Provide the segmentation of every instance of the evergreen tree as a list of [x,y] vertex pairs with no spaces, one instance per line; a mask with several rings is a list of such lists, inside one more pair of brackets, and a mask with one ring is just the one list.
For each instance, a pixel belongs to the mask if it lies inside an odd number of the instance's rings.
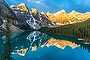
[[10,19],[10,17],[7,13],[6,15],[6,37],[5,41],[6,39],[5,43],[5,47],[4,52],[2,56],[2,60],[12,60],[11,55],[12,50],[11,47],[11,40],[10,35],[11,37],[10,28],[10,22],[11,24]]

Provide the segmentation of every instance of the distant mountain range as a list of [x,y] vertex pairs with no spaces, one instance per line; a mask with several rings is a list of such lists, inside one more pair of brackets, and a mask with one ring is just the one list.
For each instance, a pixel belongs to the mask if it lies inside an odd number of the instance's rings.
[[0,17],[0,21],[1,23],[0,24],[3,29],[6,21],[6,19],[5,14],[9,14],[11,16],[11,20],[12,24],[13,25],[19,29],[20,31],[20,29],[23,30],[28,30],[33,29],[37,30],[41,28],[42,27],[46,27],[50,28],[57,27],[57,24],[47,19],[44,15],[38,13],[34,14],[36,13],[33,13],[34,8],[33,10],[29,10],[26,6],[25,4],[21,4],[18,6],[9,7],[5,2],[6,1],[1,0],[3,1],[0,1],[0,6],[1,10],[0,13],[1,11]]
[[[46,12],[48,13],[41,12],[38,14],[41,14],[45,16],[48,20],[55,22],[60,25],[63,25],[76,23],[85,21],[90,18],[90,12],[84,13],[80,13],[73,10],[72,12],[68,13],[67,14],[65,10],[61,10],[63,11],[59,11],[55,13]],[[16,9],[28,12],[29,10],[25,4],[23,3],[17,6],[13,6],[15,5],[9,6],[12,8],[16,8]],[[37,14],[39,12],[34,8],[32,8],[31,11],[32,13]]]
[[52,14],[48,12],[45,14],[47,15],[49,20],[57,23],[61,25],[64,25],[76,23],[85,21],[90,18],[90,12],[84,13],[80,13],[73,10],[72,12],[68,13],[67,14],[65,10],[63,10]]
[[[12,6],[9,7],[7,3],[3,0],[0,0],[0,6],[1,10],[0,19],[0,25],[3,30],[5,28],[5,24],[6,20],[5,15],[7,12],[11,17],[12,26],[11,24],[12,27],[11,28],[12,30],[17,32],[17,30],[21,31],[24,30],[28,30],[33,29],[37,30],[43,27],[54,28],[52,27],[57,27],[61,25],[65,25],[70,24],[82,22],[88,20],[90,17],[90,12],[84,13],[84,14],[77,12],[73,10],[71,13],[67,14],[65,11],[65,10],[60,11],[52,14],[48,12],[46,13],[42,12],[38,12],[35,8],[33,8],[29,10],[27,6],[23,3],[17,6],[12,5]],[[14,25],[15,28],[13,28]],[[18,30],[15,29],[16,27],[17,29]]]

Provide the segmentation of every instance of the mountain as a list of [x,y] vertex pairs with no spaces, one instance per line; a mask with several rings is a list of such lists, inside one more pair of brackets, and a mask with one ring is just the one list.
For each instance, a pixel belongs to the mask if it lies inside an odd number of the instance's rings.
[[[33,30],[31,29],[37,30],[43,27],[51,28],[58,27],[60,25],[64,25],[76,23],[85,21],[90,18],[90,13],[89,12],[85,13],[80,13],[73,10],[73,11],[67,14],[65,10],[59,11],[55,13],[52,14],[49,12],[46,13],[42,12],[39,13],[37,10],[38,9],[33,8],[29,10],[27,6],[23,3],[18,5],[19,6],[14,6],[14,5],[9,7],[7,3],[3,0],[0,0],[0,6],[1,10],[0,19],[0,25],[2,28],[6,28],[4,27],[6,26],[2,27],[4,23],[5,25],[6,19],[6,15],[5,17],[6,14],[10,15],[11,19],[10,17],[11,21],[12,24],[11,25],[17,28],[19,31],[24,30]],[[15,30],[12,31],[18,31],[13,28],[10,28]]]
[[[7,14],[10,15],[12,24],[13,25],[18,28],[20,29],[18,30],[22,29],[20,30],[29,30],[33,29],[37,30],[41,28],[42,27],[46,27],[50,28],[57,27],[57,24],[49,20],[42,14],[38,13],[36,9],[32,8],[34,9],[29,10],[25,4],[23,3],[17,6],[11,6],[9,7],[5,1],[1,0],[0,3],[1,4],[0,7],[2,8],[1,13],[3,14],[0,14],[0,25],[2,26],[4,22],[5,24],[6,20],[5,18],[7,17],[3,16]],[[3,8],[4,7],[6,8]]]
[[[11,19],[11,23],[13,19],[13,22],[16,21],[17,18],[14,12],[11,9],[8,5],[4,0],[0,0],[0,8],[1,10],[0,10],[0,33],[5,33],[5,25],[4,24],[5,24],[6,21],[6,15],[9,15]],[[3,26],[4,25],[4,26]],[[12,28],[11,28],[12,29]]]
[[38,13],[37,10],[38,9],[32,8],[31,11],[33,14],[37,14]]
[[27,7],[24,3],[22,3],[17,6],[12,5],[9,7],[13,8],[17,8],[16,9],[28,12],[29,11]]
[[9,14],[12,18],[16,17],[14,12],[12,11],[8,5],[4,0],[0,0],[0,16],[6,16],[4,15]]
[[[78,38],[82,38],[86,41],[90,41],[90,19],[87,20],[83,22],[72,24],[64,25],[54,28],[48,29],[47,27],[46,32],[49,34],[57,34],[61,35],[72,36]],[[45,30],[45,29],[44,28],[44,30]]]
[[[50,29],[51,27],[56,27],[57,25],[54,22],[49,21],[44,15],[38,13],[36,9],[32,8],[31,10],[28,10],[28,12],[25,11],[22,11],[22,9],[19,7],[19,10],[17,8],[13,7],[11,8],[15,13],[22,25],[23,24],[25,27],[27,24],[29,27],[26,28],[32,28],[32,29],[36,29],[36,30],[40,29],[41,27],[49,27]],[[23,4],[25,6],[25,5]],[[20,5],[19,5],[20,6]],[[26,8],[25,9],[26,9]]]
[[57,12],[52,14],[48,12],[46,14],[48,17],[47,16],[48,20],[55,22],[60,25],[65,25],[70,24],[77,23],[85,21],[90,18],[90,12],[85,13],[81,13],[74,11],[74,10],[69,13],[65,13],[67,12],[65,10],[59,11]]

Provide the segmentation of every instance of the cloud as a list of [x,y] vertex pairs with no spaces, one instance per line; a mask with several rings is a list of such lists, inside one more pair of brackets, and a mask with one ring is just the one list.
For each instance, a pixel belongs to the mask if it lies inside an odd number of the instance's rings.
[[77,11],[78,12],[85,13],[86,12],[90,12],[90,0],[4,0],[10,5],[18,5],[22,3],[24,3],[28,6],[29,10],[31,8],[35,8],[39,10],[40,11],[44,11],[45,12],[50,11],[52,13],[56,12],[60,10],[66,10],[68,13],[72,11],[73,10]]
[[36,1],[37,5],[38,4],[42,3],[40,1]]
[[43,6],[43,1],[45,0],[28,0],[28,2],[30,2],[38,4],[42,4]]

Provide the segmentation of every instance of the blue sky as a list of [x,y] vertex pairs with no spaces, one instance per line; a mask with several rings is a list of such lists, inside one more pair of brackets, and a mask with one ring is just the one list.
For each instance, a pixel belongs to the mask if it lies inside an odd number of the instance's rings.
[[62,10],[66,10],[66,12],[70,12],[70,11],[74,10],[78,12],[85,13],[86,12],[90,12],[90,0],[5,0],[8,4],[9,5],[17,5],[21,3],[25,3],[28,7],[29,9],[32,8],[36,8],[39,12],[44,11],[44,12],[48,12],[48,11],[52,13]]

